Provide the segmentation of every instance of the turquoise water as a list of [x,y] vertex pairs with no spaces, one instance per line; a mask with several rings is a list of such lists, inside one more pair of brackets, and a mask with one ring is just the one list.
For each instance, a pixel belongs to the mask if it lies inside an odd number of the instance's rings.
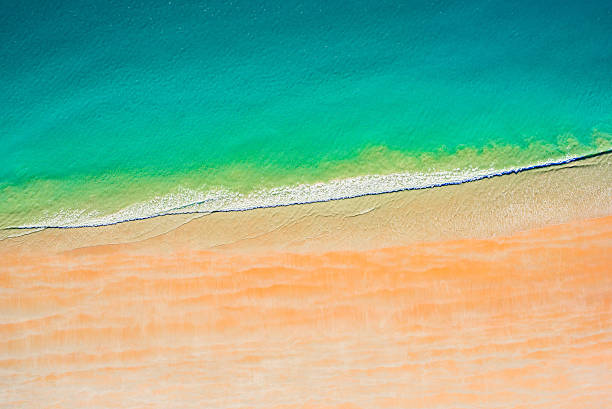
[[[368,175],[409,174],[392,183],[408,185],[430,178],[444,180],[492,169],[505,169],[608,149],[612,138],[612,7],[609,1],[575,2],[398,2],[366,0],[362,1],[277,1],[41,2],[27,1],[8,5],[0,16],[0,143],[0,227],[34,224],[70,225],[92,221],[117,220],[117,212],[133,217],[149,215],[196,201],[209,201],[213,210],[234,206],[257,191],[257,204],[275,203],[271,189],[349,178],[354,182],[332,186],[321,194],[335,195],[334,189],[376,191],[379,179],[354,179]],[[312,189],[300,189],[291,195],[314,195]]]

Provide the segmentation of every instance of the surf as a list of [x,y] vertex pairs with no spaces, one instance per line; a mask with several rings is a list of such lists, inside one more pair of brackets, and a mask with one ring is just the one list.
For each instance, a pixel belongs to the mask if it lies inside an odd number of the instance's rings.
[[186,189],[141,203],[134,204],[108,215],[101,215],[81,210],[67,210],[32,224],[3,227],[2,230],[67,229],[99,227],[172,215],[207,214],[226,212],[240,212],[266,208],[282,207],[350,199],[366,196],[394,193],[404,191],[429,189],[468,183],[490,178],[564,165],[600,156],[612,154],[612,149],[551,161],[537,163],[526,166],[501,169],[474,169],[426,173],[410,172],[381,175],[367,175],[310,184],[303,184],[266,189],[262,189],[246,194],[221,189],[206,192]]

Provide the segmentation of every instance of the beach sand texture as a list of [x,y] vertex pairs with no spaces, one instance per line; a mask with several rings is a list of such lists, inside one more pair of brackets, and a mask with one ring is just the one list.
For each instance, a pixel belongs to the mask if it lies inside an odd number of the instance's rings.
[[97,408],[202,408],[579,408],[612,406],[612,220],[608,157],[577,165],[506,176],[459,186],[370,197],[329,203],[206,216],[190,221],[184,215],[91,229],[48,230],[1,241],[0,288],[0,402],[2,407]]

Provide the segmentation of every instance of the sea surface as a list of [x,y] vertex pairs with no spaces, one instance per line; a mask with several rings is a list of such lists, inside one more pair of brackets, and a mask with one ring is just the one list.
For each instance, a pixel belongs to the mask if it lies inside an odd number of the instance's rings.
[[225,1],[51,1],[9,2],[0,15],[0,228],[42,226],[63,227],[104,224],[174,212],[231,210],[322,200],[463,181],[513,169],[552,162],[612,148],[612,5],[611,1],[373,1]]

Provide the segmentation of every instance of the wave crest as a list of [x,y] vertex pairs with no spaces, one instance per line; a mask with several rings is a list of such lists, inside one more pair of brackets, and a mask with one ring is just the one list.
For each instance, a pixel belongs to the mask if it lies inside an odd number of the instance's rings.
[[156,197],[147,201],[131,205],[110,214],[104,214],[75,209],[68,209],[43,218],[32,224],[7,227],[3,230],[14,229],[67,228],[97,227],[175,214],[207,214],[219,212],[232,212],[330,201],[411,190],[417,190],[465,183],[540,168],[561,165],[611,153],[612,149],[582,156],[568,157],[555,161],[539,163],[523,167],[500,169],[460,169],[427,173],[411,172],[360,176],[333,180],[326,182],[262,189],[246,194],[220,189],[204,191],[183,188],[174,193]]

